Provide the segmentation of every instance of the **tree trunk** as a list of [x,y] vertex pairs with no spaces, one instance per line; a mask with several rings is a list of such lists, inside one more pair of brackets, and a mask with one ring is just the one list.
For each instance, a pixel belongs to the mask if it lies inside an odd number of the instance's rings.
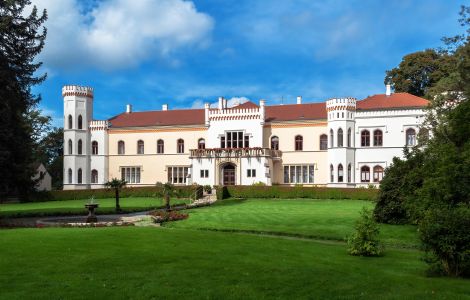
[[115,189],[115,193],[116,205],[116,212],[120,212],[121,210],[119,202],[119,189]]
[[165,194],[164,196],[166,211],[169,211],[170,209],[170,198],[168,194]]

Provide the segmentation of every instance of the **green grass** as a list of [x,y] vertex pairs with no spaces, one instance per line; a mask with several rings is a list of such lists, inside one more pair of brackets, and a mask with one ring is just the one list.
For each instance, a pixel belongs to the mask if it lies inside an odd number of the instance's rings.
[[[166,226],[177,228],[196,229],[206,229],[228,231],[247,231],[294,235],[323,239],[343,240],[350,234],[363,206],[373,209],[374,203],[369,201],[355,200],[314,200],[300,199],[296,200],[262,199],[252,200],[224,200],[211,207],[189,210],[190,217],[184,221],[170,223]],[[405,226],[381,225],[381,237],[387,246],[417,247],[419,243],[415,226]]]
[[[11,216],[17,217],[26,216],[51,215],[64,214],[83,214],[85,211],[84,204],[89,202],[89,200],[65,200],[63,201],[54,201],[42,202],[22,203],[0,204],[0,216],[8,217]],[[140,211],[161,206],[164,204],[162,198],[137,198],[132,197],[128,198],[120,198],[120,207],[125,211]],[[96,212],[98,214],[105,214],[114,213],[115,209],[115,199],[113,198],[94,200],[100,205]],[[184,203],[185,199],[172,199],[171,204]]]
[[424,276],[425,266],[420,259],[421,253],[415,250],[389,249],[384,257],[378,258],[353,257],[346,254],[345,246],[340,244],[327,244],[318,242],[228,233],[161,228],[57,228],[4,230],[0,232],[0,299],[214,299],[313,299],[350,298],[373,299],[466,299],[470,299],[470,285],[468,280],[443,278],[428,278]]

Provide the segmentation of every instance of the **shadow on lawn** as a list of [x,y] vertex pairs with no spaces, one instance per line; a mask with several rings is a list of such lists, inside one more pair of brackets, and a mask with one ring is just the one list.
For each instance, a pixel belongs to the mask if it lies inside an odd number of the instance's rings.
[[238,205],[243,203],[248,199],[244,198],[240,198],[238,199],[229,199],[219,200],[212,204],[213,207],[224,206],[231,206]]

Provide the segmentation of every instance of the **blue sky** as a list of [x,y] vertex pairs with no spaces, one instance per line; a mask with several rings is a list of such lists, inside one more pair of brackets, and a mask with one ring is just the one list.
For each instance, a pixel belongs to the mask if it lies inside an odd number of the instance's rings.
[[298,94],[307,102],[324,101],[328,98],[349,96],[361,99],[369,95],[384,92],[383,82],[385,71],[398,65],[403,55],[416,51],[441,46],[440,37],[458,34],[461,30],[457,22],[461,1],[445,0],[350,0],[313,0],[307,1],[259,0],[192,0],[102,0],[33,0],[39,7],[49,9],[48,36],[44,50],[39,59],[44,62],[42,71],[48,73],[48,79],[40,86],[34,88],[34,92],[42,94],[41,108],[53,117],[55,126],[62,126],[62,108],[61,87],[69,83],[95,87],[94,119],[106,119],[124,111],[126,104],[131,103],[136,111],[160,109],[162,103],[168,103],[171,108],[201,107],[204,102],[215,102],[219,95],[231,99],[249,99],[256,102],[263,98],[268,104],[293,103]]

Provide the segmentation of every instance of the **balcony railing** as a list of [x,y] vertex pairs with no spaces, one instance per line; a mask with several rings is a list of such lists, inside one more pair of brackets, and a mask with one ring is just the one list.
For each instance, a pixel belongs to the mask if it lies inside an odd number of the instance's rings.
[[282,152],[279,150],[274,150],[267,148],[219,148],[197,149],[190,149],[190,158],[204,158],[227,157],[266,157],[279,158],[282,156]]

